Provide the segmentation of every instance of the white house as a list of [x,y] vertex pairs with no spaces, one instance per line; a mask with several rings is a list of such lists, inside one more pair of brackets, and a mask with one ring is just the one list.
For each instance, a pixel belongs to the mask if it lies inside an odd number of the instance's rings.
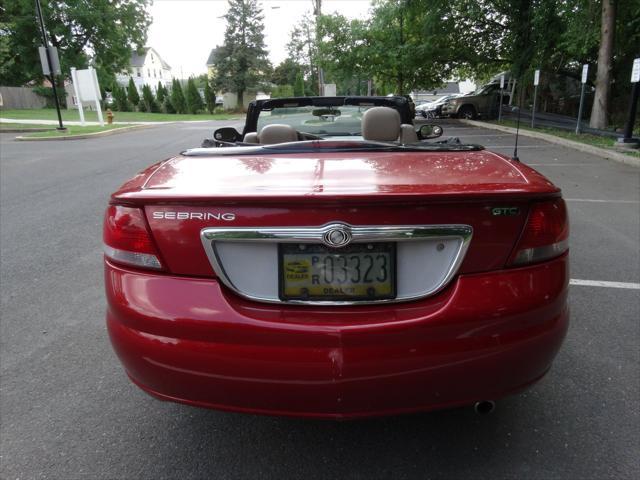
[[159,82],[168,87],[173,79],[171,67],[162,59],[155,49],[151,47],[146,47],[143,49],[132,53],[130,63],[127,71],[122,72],[116,76],[118,83],[123,86],[127,86],[129,82],[129,78],[133,78],[135,84],[139,92],[144,84],[148,84],[155,93]]

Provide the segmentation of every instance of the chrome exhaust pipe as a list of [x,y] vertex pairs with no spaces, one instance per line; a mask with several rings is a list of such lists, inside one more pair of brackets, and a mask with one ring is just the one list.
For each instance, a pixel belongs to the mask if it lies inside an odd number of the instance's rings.
[[490,400],[482,400],[484,401],[479,401],[474,404],[474,410],[476,414],[482,415],[486,415],[492,413],[495,409],[495,402]]

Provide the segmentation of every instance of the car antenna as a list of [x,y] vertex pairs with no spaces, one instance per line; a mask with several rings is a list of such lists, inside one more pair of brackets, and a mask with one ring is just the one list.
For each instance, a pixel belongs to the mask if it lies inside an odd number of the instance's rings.
[[520,118],[522,103],[522,96],[523,89],[521,88],[519,99],[519,104],[517,107],[517,119],[515,139],[514,151],[511,159],[514,161],[519,162],[518,151],[518,140],[519,134]]

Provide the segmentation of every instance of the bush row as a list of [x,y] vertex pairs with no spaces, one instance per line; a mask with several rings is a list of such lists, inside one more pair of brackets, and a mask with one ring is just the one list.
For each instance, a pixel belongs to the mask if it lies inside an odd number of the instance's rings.
[[142,86],[142,96],[139,92],[132,78],[130,78],[127,88],[115,85],[112,91],[113,103],[110,108],[120,111],[161,112],[170,114],[177,113],[182,114],[187,113],[196,114],[205,110],[212,114],[215,110],[215,95],[209,83],[205,84],[205,99],[204,102],[195,84],[194,79],[190,77],[184,90],[179,80],[174,79],[169,90],[160,81],[154,92],[150,86],[146,84]]

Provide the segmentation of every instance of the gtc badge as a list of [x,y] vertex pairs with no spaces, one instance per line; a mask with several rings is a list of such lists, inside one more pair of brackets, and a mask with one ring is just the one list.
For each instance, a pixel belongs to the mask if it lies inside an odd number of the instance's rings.
[[343,247],[349,244],[352,239],[352,235],[350,230],[348,226],[342,225],[337,225],[335,226],[331,226],[323,236],[323,240],[324,244],[330,247],[334,248],[338,248]]

